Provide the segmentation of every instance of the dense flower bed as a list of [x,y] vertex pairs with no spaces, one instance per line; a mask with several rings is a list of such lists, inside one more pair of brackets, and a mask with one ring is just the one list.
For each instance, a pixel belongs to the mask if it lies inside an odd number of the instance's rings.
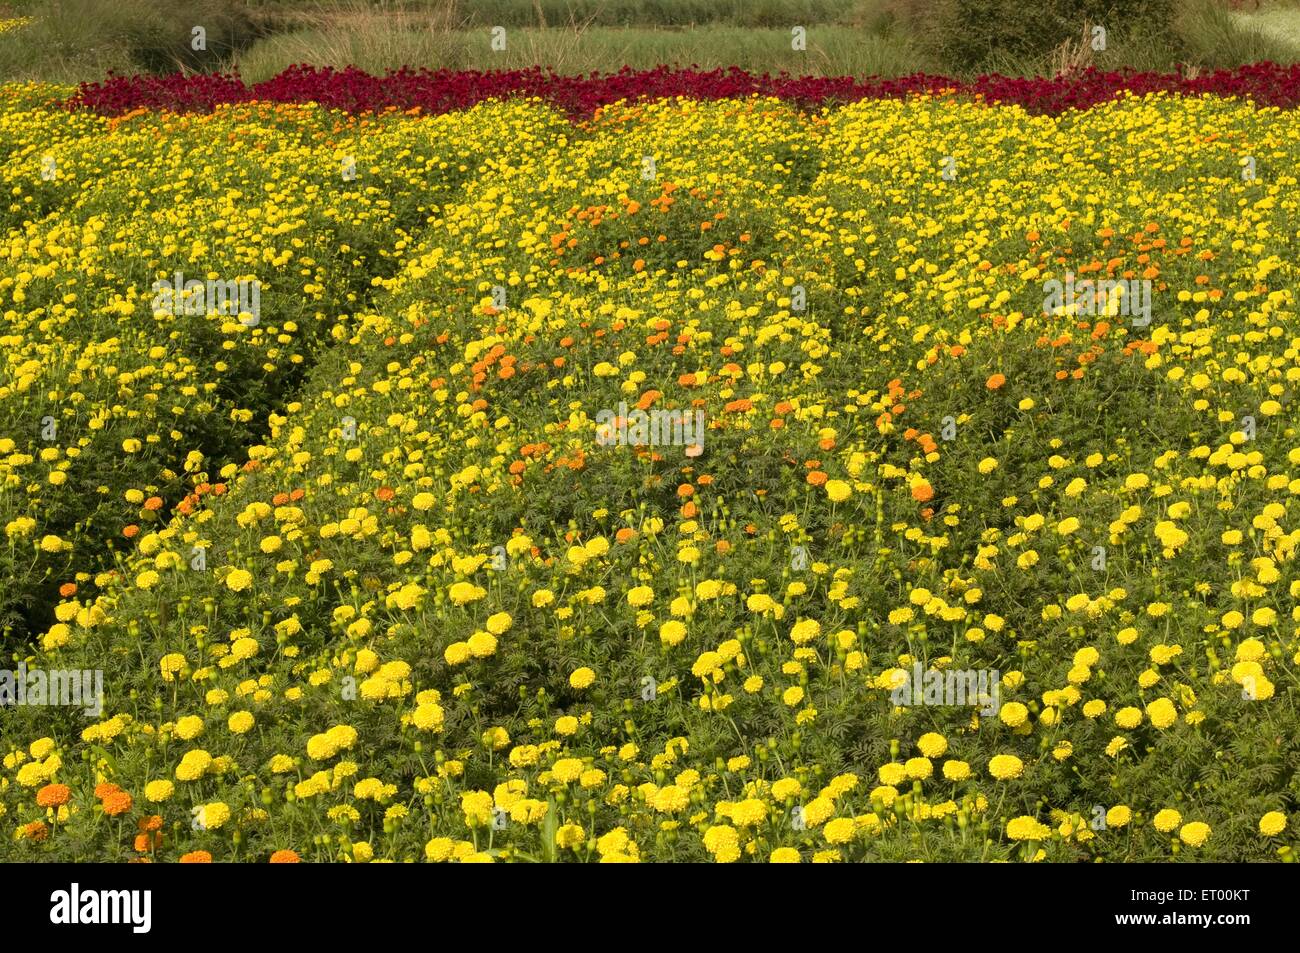
[[83,84],[71,104],[115,116],[141,107],[179,111],[209,111],[217,105],[252,101],[311,102],[354,112],[394,109],[439,113],[465,108],[491,98],[541,98],[572,116],[588,116],[599,108],[621,100],[666,98],[727,99],[753,95],[772,97],[811,106],[922,94],[950,93],[1021,106],[1033,113],[1057,114],[1068,109],[1086,109],[1127,92],[1139,95],[1156,92],[1244,97],[1263,105],[1291,107],[1300,102],[1300,67],[1263,63],[1194,76],[1145,72],[1106,72],[1093,69],[1052,79],[986,75],[969,82],[920,73],[895,79],[799,77],[748,73],[737,68],[708,71],[662,67],[642,72],[626,68],[612,75],[566,76],[538,68],[489,72],[403,69],[378,77],[350,67],[341,71],[297,65],[267,81],[249,86],[233,75],[112,76],[100,83]]
[[[312,104],[221,106],[202,116],[134,112],[116,119],[37,105],[33,89],[0,109],[6,239],[0,250],[0,424],[6,589],[33,572],[57,586],[50,622],[24,644],[7,632],[5,669],[101,673],[102,708],[28,701],[0,717],[0,857],[110,860],[402,861],[1293,860],[1300,691],[1300,437],[1295,426],[1300,363],[1295,307],[1300,117],[1220,98],[1131,97],[1056,117],[942,97],[876,100],[810,111],[771,98],[613,105],[578,123],[540,102],[494,102],[442,116],[351,115]],[[152,308],[148,283],[179,269],[256,276],[268,285],[258,326]],[[701,415],[696,440],[609,439],[611,417]],[[1072,290],[1102,277],[1132,290],[1096,301]],[[90,569],[106,526],[120,543],[105,567]],[[52,543],[51,509],[72,518]],[[40,178],[47,151],[60,174]]]

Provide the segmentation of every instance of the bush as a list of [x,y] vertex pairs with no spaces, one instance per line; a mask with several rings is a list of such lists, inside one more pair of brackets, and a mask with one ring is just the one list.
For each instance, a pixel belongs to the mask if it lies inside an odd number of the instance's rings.
[[932,53],[951,69],[968,70],[986,68],[995,61],[1044,57],[1068,40],[1080,39],[1085,22],[1106,27],[1108,44],[1113,38],[1129,41],[1139,37],[1166,46],[1175,11],[1175,0],[1043,0],[1029,5],[1017,0],[896,0],[898,15],[915,26]]

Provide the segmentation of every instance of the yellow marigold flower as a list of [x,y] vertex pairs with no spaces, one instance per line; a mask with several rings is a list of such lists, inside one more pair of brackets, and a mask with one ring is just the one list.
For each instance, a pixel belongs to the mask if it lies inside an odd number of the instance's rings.
[[944,763],[942,771],[945,778],[950,781],[962,781],[967,779],[971,776],[971,771],[967,762],[958,760],[949,760]]
[[202,718],[192,715],[179,718],[175,724],[175,735],[183,740],[190,740],[202,733],[204,729],[204,723]]
[[1026,722],[1029,712],[1026,706],[1018,702],[1011,702],[1001,706],[999,713],[999,719],[1005,724],[1011,727],[1018,727]]
[[486,597],[486,590],[469,582],[462,581],[452,584],[448,591],[448,596],[454,605],[462,606]]
[[734,805],[730,815],[732,821],[742,827],[751,827],[760,824],[766,819],[768,812],[767,806],[760,800],[753,798],[748,798]]
[[896,762],[892,762],[882,765],[878,770],[878,777],[882,784],[893,786],[900,784],[907,778],[907,772],[905,766]]
[[738,835],[735,829],[726,825],[714,825],[706,831],[703,840],[705,848],[713,855],[715,861],[719,863],[731,863],[740,858],[741,854]]
[[444,712],[439,704],[432,702],[425,702],[418,705],[412,715],[412,722],[417,728],[427,731],[441,731],[444,720]]
[[1122,828],[1128,824],[1132,818],[1132,811],[1126,806],[1121,805],[1110,808],[1106,813],[1105,818],[1108,827],[1117,829]]
[[436,837],[427,842],[425,846],[425,857],[431,862],[446,862],[452,858],[455,845],[451,838],[443,837]]
[[1157,812],[1153,818],[1153,826],[1159,831],[1163,833],[1168,833],[1172,831],[1180,825],[1182,820],[1180,813],[1173,809],[1166,808]]
[[576,758],[564,758],[555,762],[551,769],[551,776],[562,783],[569,783],[578,779],[584,768],[583,762]]
[[1259,822],[1260,833],[1265,836],[1275,836],[1283,832],[1287,825],[1287,819],[1285,813],[1278,811],[1270,811],[1263,815]]
[[494,805],[492,796],[488,792],[482,791],[468,791],[461,794],[461,805],[464,816],[465,822],[469,827],[485,827],[492,822]]
[[682,622],[675,620],[671,620],[660,625],[659,636],[662,643],[668,646],[674,646],[679,644],[684,640],[686,633],[686,627]]
[[629,605],[635,608],[640,608],[649,605],[654,599],[654,590],[648,586],[637,586],[627,592],[626,599]]
[[1008,822],[1006,829],[1007,835],[1010,839],[1018,841],[1041,840],[1051,837],[1052,830],[1031,816],[1019,816]]
[[1133,729],[1140,725],[1142,721],[1143,715],[1141,710],[1132,706],[1126,706],[1115,713],[1115,721],[1118,726],[1125,729]]
[[1197,847],[1203,845],[1211,834],[1211,829],[1209,825],[1203,822],[1192,822],[1182,826],[1179,832],[1179,838],[1186,844],[1193,847]]
[[667,785],[658,789],[649,800],[653,808],[662,813],[676,813],[685,809],[689,804],[689,792],[685,789],[675,785]]
[[568,823],[558,828],[555,835],[556,845],[563,849],[576,849],[587,841],[586,831],[579,825],[572,823]]
[[828,843],[834,845],[847,843],[855,837],[857,830],[855,822],[849,818],[837,818],[828,822],[823,829],[823,835]]
[[1147,705],[1146,713],[1153,726],[1162,730],[1168,728],[1176,722],[1178,717],[1177,709],[1172,701],[1167,698],[1160,698]]
[[1023,762],[1017,757],[1013,755],[1000,754],[993,757],[989,762],[988,767],[991,774],[998,780],[1011,780],[1019,777],[1023,770]]
[[924,780],[933,775],[933,766],[930,760],[925,757],[915,757],[909,759],[905,764],[905,770],[908,778],[915,780]]
[[835,809],[835,804],[829,797],[818,796],[807,803],[804,807],[803,815],[807,827],[815,828],[833,816]]
[[773,783],[771,790],[772,797],[779,801],[788,801],[798,796],[802,791],[802,785],[797,779],[789,778],[783,778]]
[[573,716],[562,716],[555,721],[555,733],[564,737],[569,737],[576,733],[579,727],[579,722],[577,718]]
[[231,817],[231,810],[225,802],[213,802],[200,807],[197,811],[196,816],[201,827],[205,830],[216,830],[225,824]]
[[801,619],[792,628],[790,635],[791,640],[797,645],[801,645],[813,640],[821,633],[820,623],[816,620],[810,619]]
[[495,653],[498,645],[496,637],[487,632],[480,631],[472,634],[467,643],[471,655],[476,658],[484,658],[489,657]]

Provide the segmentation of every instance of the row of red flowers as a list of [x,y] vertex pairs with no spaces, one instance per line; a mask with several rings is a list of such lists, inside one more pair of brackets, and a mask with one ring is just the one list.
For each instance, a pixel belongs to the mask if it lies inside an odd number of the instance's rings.
[[626,99],[683,97],[712,100],[763,94],[808,105],[946,92],[1019,105],[1033,112],[1055,114],[1071,109],[1085,109],[1127,91],[1139,94],[1163,91],[1181,95],[1210,95],[1246,97],[1261,105],[1291,107],[1300,103],[1300,67],[1262,63],[1192,76],[1174,73],[1084,71],[1056,78],[1021,78],[991,74],[968,81],[920,73],[894,79],[753,74],[737,68],[708,71],[662,67],[639,72],[626,67],[617,73],[567,77],[538,67],[509,71],[458,71],[402,68],[377,77],[352,67],[341,70],[297,65],[264,82],[247,86],[236,74],[109,76],[104,82],[83,84],[69,105],[115,116],[138,108],[163,109],[180,112],[208,112],[218,105],[254,101],[285,103],[312,102],[352,112],[379,111],[390,108],[440,113],[466,108],[491,98],[532,97],[544,99],[573,116],[588,116],[601,106]]

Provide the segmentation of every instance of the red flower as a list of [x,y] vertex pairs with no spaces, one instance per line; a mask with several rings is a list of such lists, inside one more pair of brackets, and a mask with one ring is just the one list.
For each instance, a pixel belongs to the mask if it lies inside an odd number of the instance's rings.
[[573,118],[591,117],[618,100],[673,98],[720,99],[761,95],[781,98],[810,108],[828,103],[918,95],[953,95],[985,101],[1020,105],[1031,113],[1058,114],[1071,109],[1086,109],[1128,91],[1138,95],[1161,92],[1193,96],[1209,94],[1250,98],[1262,106],[1293,107],[1300,103],[1300,65],[1284,66],[1266,62],[1189,77],[1179,73],[1087,70],[1051,78],[984,75],[968,81],[921,73],[891,79],[753,74],[735,67],[705,71],[662,66],[640,72],[626,67],[614,73],[566,77],[540,67],[484,72],[401,68],[378,78],[352,66],[341,70],[294,65],[267,81],[249,87],[236,75],[208,74],[127,77],[112,74],[101,83],[83,83],[67,106],[89,109],[107,116],[124,116],[148,109],[165,109],[177,112],[211,112],[217,105],[261,101],[280,103],[313,102],[354,113],[390,110],[435,114],[464,109],[491,98],[536,97],[547,100]]

